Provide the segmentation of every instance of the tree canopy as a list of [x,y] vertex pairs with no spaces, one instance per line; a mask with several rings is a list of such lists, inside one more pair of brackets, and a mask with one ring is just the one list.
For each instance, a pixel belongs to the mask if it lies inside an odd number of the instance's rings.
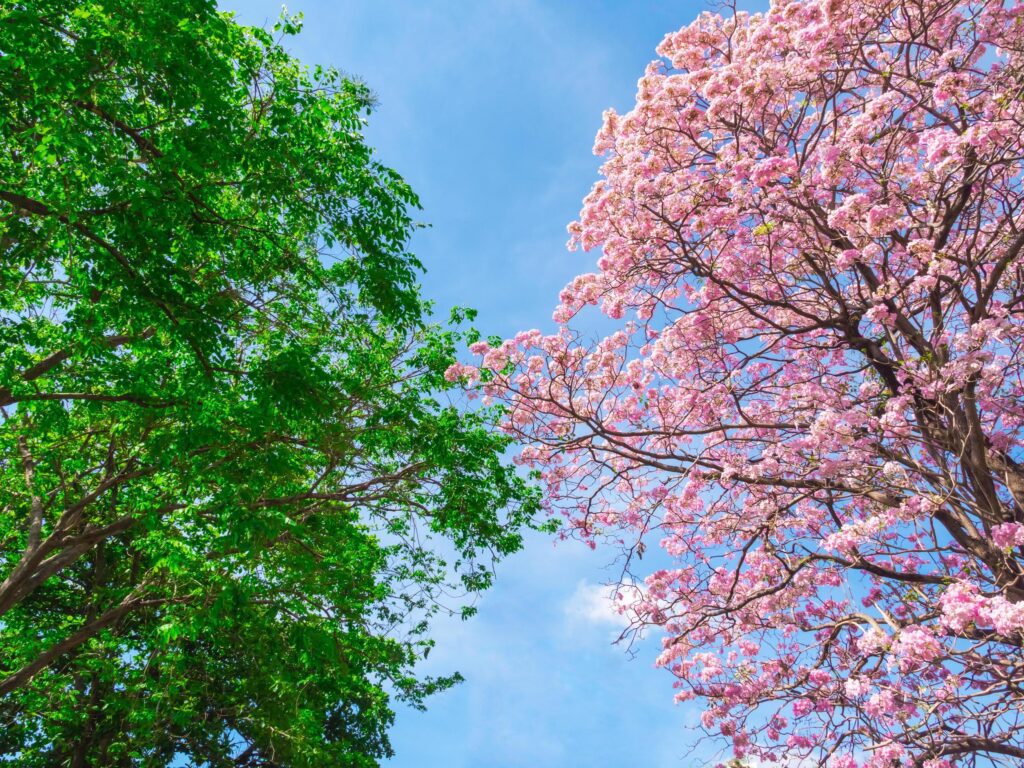
[[[428,617],[491,584],[493,560],[516,550],[537,506],[534,493],[502,459],[508,440],[490,428],[492,410],[466,411],[447,398],[444,376],[464,332],[430,324],[416,281],[420,265],[407,249],[417,197],[395,172],[376,161],[362,134],[373,100],[366,87],[330,68],[307,68],[288,54],[272,32],[240,25],[208,0],[21,0],[0,5],[0,762],[29,766],[156,766],[179,762],[212,766],[372,766],[389,753],[390,697],[416,704],[456,678],[420,679],[412,667],[429,650]],[[279,38],[298,32],[297,20],[285,17],[274,30]]]
[[[487,391],[510,404],[508,427],[526,442],[521,461],[543,471],[549,507],[563,511],[578,536],[624,545],[627,574],[619,602],[635,627],[664,630],[660,664],[676,676],[677,698],[703,704],[702,727],[723,740],[738,761],[876,768],[1021,765],[1024,745],[1024,204],[1024,4],[999,0],[776,0],[766,14],[708,13],[666,37],[639,84],[636,106],[626,114],[607,113],[594,149],[605,157],[602,175],[570,230],[575,246],[602,249],[596,272],[578,277],[564,290],[553,335],[531,330],[499,344],[478,343],[481,366],[453,365],[450,378],[485,379]],[[580,332],[579,313],[596,304],[616,327],[595,344]],[[661,569],[639,562],[654,538],[662,546]]]

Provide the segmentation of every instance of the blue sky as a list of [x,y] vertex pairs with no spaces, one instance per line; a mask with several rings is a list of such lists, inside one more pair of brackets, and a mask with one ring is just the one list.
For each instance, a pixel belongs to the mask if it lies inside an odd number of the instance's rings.
[[[506,336],[527,328],[549,329],[559,290],[577,273],[591,270],[597,255],[566,252],[566,228],[597,175],[598,160],[590,151],[604,108],[630,109],[637,81],[663,35],[687,23],[708,6],[699,1],[599,0],[296,0],[288,8],[305,14],[305,29],[289,48],[307,63],[331,64],[365,80],[380,98],[367,135],[383,160],[404,175],[422,198],[422,220],[432,226],[417,233],[412,247],[427,267],[423,288],[445,314],[453,304],[477,307],[483,333]],[[633,658],[610,641],[619,633],[599,585],[615,576],[609,553],[537,538],[499,568],[497,586],[480,601],[478,616],[468,622],[442,621],[435,629],[438,645],[423,671],[439,673],[461,670],[467,682],[433,699],[426,713],[400,709],[392,738],[397,753],[388,768],[577,768],[688,768],[707,764],[714,751],[705,746],[690,754],[698,708],[672,705],[671,677],[652,668],[656,649],[650,642]],[[221,0],[244,23],[271,24],[281,7],[273,0]]]

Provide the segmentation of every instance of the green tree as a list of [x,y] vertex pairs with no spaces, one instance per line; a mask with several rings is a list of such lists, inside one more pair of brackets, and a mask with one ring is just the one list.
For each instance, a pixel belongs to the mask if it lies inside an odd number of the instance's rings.
[[[516,550],[537,508],[534,492],[501,460],[507,441],[491,429],[494,413],[455,408],[443,377],[465,332],[430,325],[416,282],[419,265],[406,249],[417,199],[398,175],[375,161],[361,134],[372,103],[368,89],[333,70],[303,67],[266,30],[242,27],[206,0],[17,0],[0,4],[0,763],[34,766],[162,766],[173,762],[220,766],[372,766],[389,753],[390,697],[414,703],[457,678],[417,678],[413,664],[430,649],[427,620],[454,589],[465,599],[490,585],[493,561]],[[284,18],[274,30],[283,37],[297,32],[296,20]]]

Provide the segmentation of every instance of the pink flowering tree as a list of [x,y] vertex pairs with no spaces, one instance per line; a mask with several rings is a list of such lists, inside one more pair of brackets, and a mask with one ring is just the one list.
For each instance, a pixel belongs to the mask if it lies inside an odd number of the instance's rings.
[[[665,634],[658,663],[676,676],[677,699],[702,702],[704,728],[727,739],[736,758],[850,768],[1021,765],[1024,758],[1024,369],[1024,6],[1017,0],[780,0],[765,15],[707,14],[665,38],[639,85],[636,106],[625,116],[607,112],[594,149],[605,158],[602,175],[570,230],[575,247],[601,250],[596,272],[579,276],[563,291],[553,336],[531,330],[499,345],[478,344],[479,366],[453,366],[449,377],[483,378],[486,392],[508,405],[508,429],[523,440],[522,463],[542,472],[549,504],[589,543],[613,540],[623,545],[629,585],[620,602],[636,629],[656,627]],[[615,325],[605,338],[587,342],[577,313],[596,304]],[[665,555],[638,563],[645,549],[659,542]],[[666,567],[642,571],[654,559]]]

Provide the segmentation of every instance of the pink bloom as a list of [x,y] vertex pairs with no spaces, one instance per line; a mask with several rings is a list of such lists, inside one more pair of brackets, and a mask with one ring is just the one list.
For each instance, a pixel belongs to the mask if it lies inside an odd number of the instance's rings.
[[1024,525],[1017,523],[1007,523],[997,525],[992,528],[992,539],[994,544],[1000,549],[1009,550],[1017,547],[1024,546]]

